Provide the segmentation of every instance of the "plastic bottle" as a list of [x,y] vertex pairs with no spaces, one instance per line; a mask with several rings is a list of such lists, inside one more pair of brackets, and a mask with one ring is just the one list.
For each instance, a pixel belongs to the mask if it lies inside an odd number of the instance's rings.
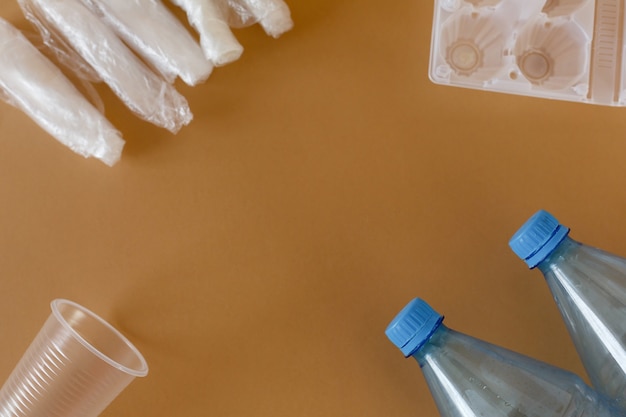
[[442,417],[588,417],[625,416],[625,412],[616,407],[606,398],[589,387],[575,374],[447,328],[442,322],[444,318],[421,299],[414,299],[398,315],[387,328],[386,335],[402,352],[406,357],[414,357],[419,364]]
[[510,240],[509,245],[518,256],[523,259],[530,268],[538,268],[543,274],[559,309],[583,364],[595,389],[618,402],[620,407],[626,409],[626,259],[572,240],[568,235],[570,229],[560,224],[549,212],[539,211],[528,220]]

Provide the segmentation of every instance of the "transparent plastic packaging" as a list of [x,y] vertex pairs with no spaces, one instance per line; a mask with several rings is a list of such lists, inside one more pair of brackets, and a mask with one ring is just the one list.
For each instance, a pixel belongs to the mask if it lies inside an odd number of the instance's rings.
[[54,47],[69,45],[75,52],[66,55],[83,59],[125,104],[130,109],[141,118],[147,121],[176,133],[183,126],[189,124],[193,117],[186,100],[174,87],[139,60],[106,24],[102,21],[79,0],[18,0],[26,17],[37,26],[46,42]]
[[622,417],[626,414],[604,397],[590,388],[575,374],[447,328],[442,322],[444,318],[421,299],[415,299],[405,307],[387,328],[386,333],[389,338],[404,354],[417,360],[442,417],[522,417],[526,416],[547,417]]
[[250,12],[254,19],[256,19],[268,35],[277,38],[293,28],[293,23],[288,5],[282,0],[231,0],[231,3],[236,4],[238,3]]
[[200,43],[205,57],[218,66],[224,65],[235,61],[239,59],[243,52],[243,47],[237,40],[231,30],[228,21],[228,5],[224,2],[220,0],[171,0],[172,3],[184,10],[190,23],[196,30],[200,36]]
[[626,68],[624,42],[624,2],[612,0],[435,0],[435,5],[429,75],[432,81],[439,84],[531,96],[613,106],[626,106]]
[[514,252],[531,268],[538,268],[544,276],[594,388],[617,402],[619,406],[626,410],[626,259],[575,241],[568,236],[570,229],[562,225],[549,213],[543,210],[536,213],[514,234],[509,243]]
[[142,355],[125,337],[102,319],[80,305],[67,300],[57,299],[51,303],[52,312],[0,391],[0,417],[96,417],[137,377],[147,376],[148,366]]
[[204,55],[203,51],[185,28],[160,1],[156,0],[81,0],[104,21],[130,46],[147,62],[149,63],[171,83],[178,76],[187,84],[193,86],[205,81],[212,72],[213,65]]
[[0,97],[24,112],[48,133],[75,152],[85,157],[95,157],[111,167],[120,159],[124,143],[118,132],[94,106],[90,104],[64,74],[15,28],[0,18]]

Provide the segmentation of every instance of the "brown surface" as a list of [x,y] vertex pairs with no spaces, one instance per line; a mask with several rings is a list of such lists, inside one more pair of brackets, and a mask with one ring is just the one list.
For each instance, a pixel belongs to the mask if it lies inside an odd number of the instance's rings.
[[[127,145],[121,162],[114,168],[74,155],[44,133],[22,113],[0,103],[0,243],[2,356],[0,374],[6,377],[49,312],[48,301],[58,297],[70,298],[98,312],[127,334],[144,353],[151,367],[148,378],[136,381],[105,411],[104,416],[390,416],[434,416],[438,415],[415,362],[403,359],[382,334],[387,323],[411,297],[421,296],[447,315],[448,326],[581,373],[582,369],[539,272],[528,272],[509,250],[506,242],[519,225],[539,207],[551,210],[574,229],[574,238],[626,255],[624,172],[626,149],[626,110],[435,86],[427,78],[432,2],[397,2],[330,0],[290,1],[296,29],[276,41],[256,27],[235,31],[246,50],[240,61],[216,70],[205,86],[179,89],[189,99],[196,120],[175,137],[136,119],[102,88],[110,120],[124,133]],[[14,1],[2,1],[0,15],[24,28],[23,19]]]

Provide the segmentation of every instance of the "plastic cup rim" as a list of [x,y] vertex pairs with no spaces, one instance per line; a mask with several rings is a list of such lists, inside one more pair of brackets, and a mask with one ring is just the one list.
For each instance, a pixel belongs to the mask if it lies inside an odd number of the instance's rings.
[[[146,360],[137,348],[119,331],[106,321],[88,309],[75,302],[65,299],[60,298],[52,301],[51,306],[52,313],[61,325],[83,346],[96,356],[110,365],[126,373],[136,377],[142,377],[147,375],[148,371],[148,366]],[[62,304],[69,305],[79,310],[98,322],[116,335],[134,354],[139,359],[141,366],[137,369],[130,368],[114,360],[100,351],[79,334],[66,320],[62,315],[58,307]]]

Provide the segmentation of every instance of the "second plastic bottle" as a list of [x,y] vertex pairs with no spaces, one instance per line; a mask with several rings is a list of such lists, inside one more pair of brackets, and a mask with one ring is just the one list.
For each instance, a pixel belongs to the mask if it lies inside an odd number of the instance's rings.
[[516,233],[509,242],[511,248],[531,269],[536,267],[542,272],[550,289],[594,388],[616,401],[622,409],[626,409],[626,259],[575,241],[568,236],[569,230],[548,212],[541,210],[530,218]]

